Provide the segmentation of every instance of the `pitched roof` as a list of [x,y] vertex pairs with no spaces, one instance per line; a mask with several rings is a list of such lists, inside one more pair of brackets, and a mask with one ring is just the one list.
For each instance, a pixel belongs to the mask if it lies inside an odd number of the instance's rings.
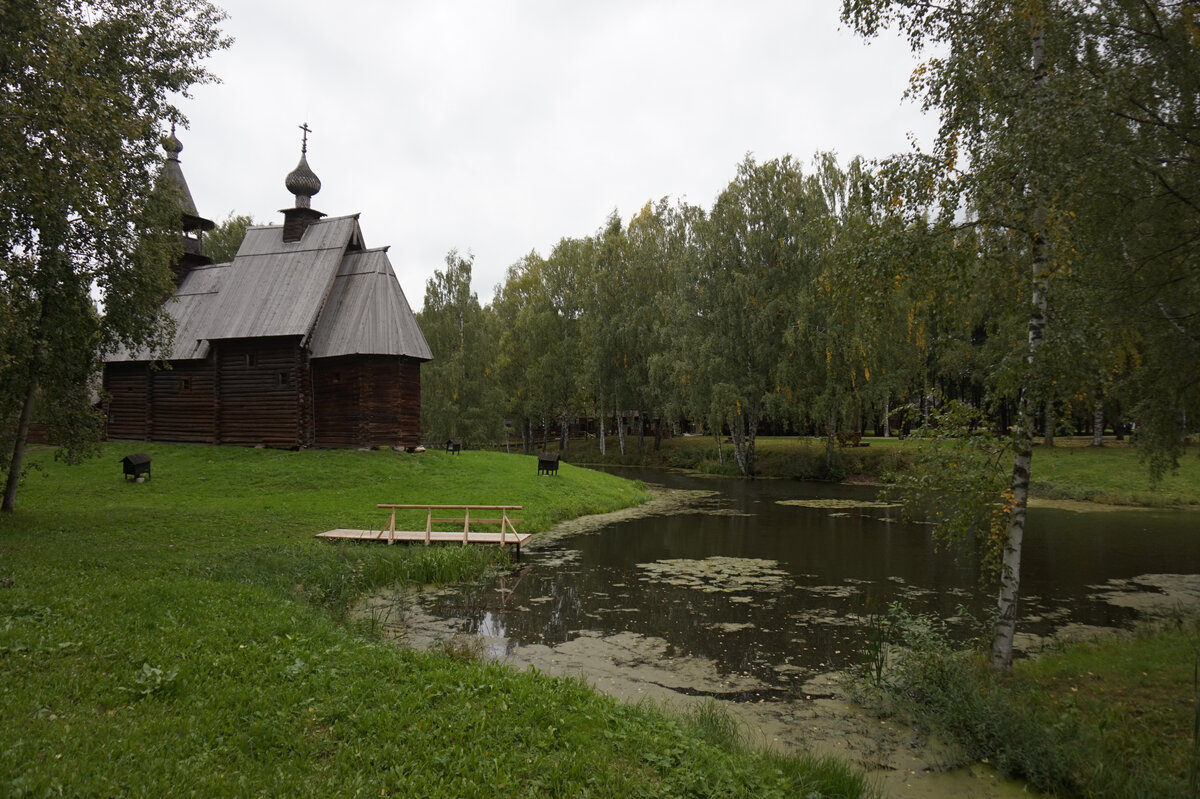
[[311,225],[299,241],[283,242],[281,226],[250,228],[235,258],[228,281],[221,289],[221,308],[203,337],[215,339],[300,335],[305,337],[311,332],[317,316],[337,274],[343,256],[351,245],[362,246],[356,217],[338,217],[319,221]]
[[[347,354],[406,355],[427,361],[431,354],[383,250],[362,251],[362,235],[355,215],[321,220],[309,226],[300,242],[283,242],[282,226],[250,227],[233,262],[190,269],[166,310],[176,322],[176,335],[170,352],[162,355],[169,360],[206,358],[211,340],[291,335],[309,339],[313,357]],[[150,353],[121,350],[106,357],[108,361],[151,361]]]
[[358,354],[377,354],[406,356],[421,360],[432,360],[432,353],[418,325],[386,254],[386,248],[350,253],[346,255],[312,336],[310,347],[313,358]]

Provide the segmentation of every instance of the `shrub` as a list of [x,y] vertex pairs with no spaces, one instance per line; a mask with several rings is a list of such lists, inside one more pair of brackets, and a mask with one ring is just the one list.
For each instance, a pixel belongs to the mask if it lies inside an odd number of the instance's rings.
[[988,761],[1002,773],[1025,780],[1035,789],[1052,794],[1072,792],[1076,787],[1065,745],[1074,731],[1066,726],[1054,728],[1046,726],[1035,716],[1030,702],[1010,680],[990,669],[986,654],[974,648],[956,648],[950,640],[944,622],[930,615],[911,613],[894,603],[883,617],[870,622],[865,662],[849,679],[850,692],[861,701],[875,701],[881,709],[909,718],[927,731],[940,734],[958,745],[964,762]]

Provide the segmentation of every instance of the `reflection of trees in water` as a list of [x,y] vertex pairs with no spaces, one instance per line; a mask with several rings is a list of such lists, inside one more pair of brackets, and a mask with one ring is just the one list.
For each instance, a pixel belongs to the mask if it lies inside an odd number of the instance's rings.
[[[436,613],[461,618],[467,631],[506,636],[521,644],[559,645],[582,634],[607,636],[628,631],[666,642],[663,658],[704,657],[725,674],[749,674],[777,685],[795,684],[815,672],[855,663],[865,635],[866,619],[897,600],[913,613],[931,613],[949,621],[953,635],[964,640],[979,632],[958,610],[962,604],[977,618],[986,619],[994,603],[992,592],[978,589],[976,570],[935,549],[927,527],[876,517],[880,509],[864,509],[873,515],[834,516],[846,502],[829,502],[830,508],[780,505],[780,499],[821,496],[824,487],[777,481],[738,486],[738,499],[711,503],[717,511],[734,509],[740,514],[691,512],[619,522],[597,534],[583,534],[559,541],[560,550],[529,552],[518,570],[440,600]],[[1091,515],[1034,511],[1039,533],[1026,542],[1025,632],[1044,635],[1069,622],[1111,626],[1125,624],[1135,612],[1092,599],[1092,586],[1136,567],[1135,574],[1186,568],[1200,573],[1200,560],[1186,524],[1164,517],[1173,528],[1131,541],[1123,514]],[[770,559],[786,574],[784,590],[705,591],[662,580],[636,564],[715,558]],[[831,498],[870,497],[870,491],[831,486]],[[1139,528],[1151,523],[1149,515],[1139,515]]]

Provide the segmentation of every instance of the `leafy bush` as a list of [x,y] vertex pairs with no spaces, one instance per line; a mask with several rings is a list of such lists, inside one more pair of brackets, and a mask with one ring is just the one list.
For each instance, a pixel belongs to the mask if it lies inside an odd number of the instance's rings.
[[909,718],[926,730],[945,736],[960,747],[964,762],[988,761],[1004,774],[1023,779],[1037,790],[1051,793],[1071,793],[1075,786],[1064,744],[1073,731],[1067,728],[1048,728],[1034,715],[1029,701],[1009,681],[989,668],[985,654],[972,648],[954,648],[943,621],[928,614],[913,614],[894,603],[883,618],[875,618],[869,626],[866,662],[848,679],[852,694],[861,701],[876,702],[880,708]]

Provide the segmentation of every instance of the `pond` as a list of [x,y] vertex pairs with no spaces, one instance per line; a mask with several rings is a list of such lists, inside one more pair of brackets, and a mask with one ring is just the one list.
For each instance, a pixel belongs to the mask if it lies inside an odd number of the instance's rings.
[[[723,480],[662,471],[632,470],[620,473],[672,492],[677,501],[668,514],[635,515],[551,540],[525,552],[518,570],[475,585],[424,594],[404,611],[413,642],[457,633],[477,637],[491,655],[559,674],[582,674],[602,689],[628,699],[710,697],[727,703],[769,743],[787,748],[799,725],[817,731],[820,700],[846,707],[831,673],[860,662],[866,617],[899,600],[911,611],[935,613],[962,639],[978,634],[995,601],[993,591],[979,589],[977,571],[965,560],[936,548],[929,526],[902,522],[898,509],[877,501],[875,488],[778,480]],[[1031,507],[1023,554],[1019,646],[1035,651],[1055,632],[1125,626],[1139,614],[1139,598],[1150,596],[1172,602],[1195,602],[1198,581],[1169,575],[1200,575],[1200,548],[1195,545],[1197,518],[1193,512],[1139,510],[1081,511]],[[896,752],[880,752],[877,766],[894,772]]]

